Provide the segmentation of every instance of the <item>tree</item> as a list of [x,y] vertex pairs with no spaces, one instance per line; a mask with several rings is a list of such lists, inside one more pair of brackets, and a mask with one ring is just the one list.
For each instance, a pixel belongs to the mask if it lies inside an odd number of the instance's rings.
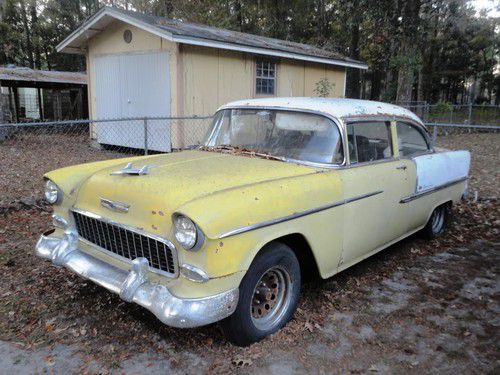
[[[421,100],[431,102],[442,100],[450,102],[467,102],[480,95],[490,101],[499,96],[498,75],[494,69],[499,63],[499,20],[487,17],[486,13],[477,15],[467,0],[204,0],[6,0],[0,7],[0,64],[11,64],[38,68],[77,71],[85,69],[83,56],[56,53],[55,46],[102,6],[111,6],[244,32],[314,45],[368,63],[370,69],[361,76],[358,69],[348,69],[347,96],[389,101],[404,101]],[[471,81],[478,90],[469,96]]]

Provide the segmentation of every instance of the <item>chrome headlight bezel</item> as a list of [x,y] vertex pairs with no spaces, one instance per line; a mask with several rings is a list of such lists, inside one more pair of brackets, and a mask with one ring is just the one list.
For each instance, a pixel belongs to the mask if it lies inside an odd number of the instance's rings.
[[174,235],[176,242],[180,244],[184,249],[189,250],[195,251],[200,248],[204,241],[204,236],[202,232],[195,222],[188,217],[179,213],[175,213],[172,217]]
[[62,191],[56,183],[49,179],[46,179],[44,186],[44,197],[47,202],[52,205],[59,204],[62,202],[63,197],[63,193]]

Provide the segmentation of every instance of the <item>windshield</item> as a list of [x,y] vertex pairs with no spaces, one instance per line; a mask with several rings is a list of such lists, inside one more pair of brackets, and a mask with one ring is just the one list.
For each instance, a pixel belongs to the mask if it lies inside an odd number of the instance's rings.
[[320,163],[342,163],[344,157],[340,134],[336,125],[328,118],[318,115],[300,112],[263,109],[227,109],[218,112],[215,116],[210,134],[204,148],[208,150],[242,150],[258,156],[268,156]]

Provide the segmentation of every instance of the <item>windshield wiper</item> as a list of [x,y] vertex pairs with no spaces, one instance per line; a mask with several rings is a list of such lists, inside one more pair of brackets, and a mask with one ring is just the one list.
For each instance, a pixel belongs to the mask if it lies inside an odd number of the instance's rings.
[[240,154],[247,155],[253,157],[257,157],[266,159],[271,160],[286,161],[286,158],[272,155],[264,152],[261,152],[250,149],[242,148],[236,146],[228,145],[218,145],[216,146],[201,146],[199,149],[203,151],[213,151],[218,152],[228,153],[236,155]]

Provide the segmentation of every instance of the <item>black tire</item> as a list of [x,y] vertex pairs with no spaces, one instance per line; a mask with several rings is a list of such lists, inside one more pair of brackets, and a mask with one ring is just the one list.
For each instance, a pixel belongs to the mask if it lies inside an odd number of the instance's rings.
[[444,233],[449,221],[451,213],[450,209],[448,204],[444,204],[435,208],[430,217],[426,225],[422,231],[422,235],[427,239],[431,240],[440,236]]
[[[246,346],[258,341],[282,328],[293,316],[298,304],[300,294],[301,276],[299,263],[293,251],[287,246],[278,242],[274,242],[265,246],[255,258],[240,285],[238,306],[233,314],[220,323],[226,338],[234,344],[240,346]],[[262,301],[258,300],[263,296]]]

